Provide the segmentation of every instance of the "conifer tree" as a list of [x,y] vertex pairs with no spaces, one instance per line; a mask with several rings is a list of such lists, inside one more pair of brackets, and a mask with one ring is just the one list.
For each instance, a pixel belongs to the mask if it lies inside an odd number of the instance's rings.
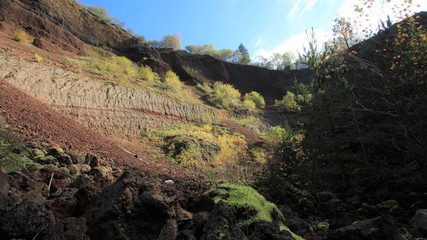
[[248,64],[250,61],[250,57],[248,51],[245,46],[241,43],[238,47],[238,51],[241,53],[241,57],[239,62],[242,64]]

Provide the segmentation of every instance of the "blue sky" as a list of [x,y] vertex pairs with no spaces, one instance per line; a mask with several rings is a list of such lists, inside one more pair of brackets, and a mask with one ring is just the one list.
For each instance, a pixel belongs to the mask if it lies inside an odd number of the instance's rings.
[[[120,0],[78,0],[84,5],[95,5],[104,7],[112,16],[116,16],[136,33],[144,36],[148,40],[159,40],[165,35],[180,34],[183,48],[187,45],[213,44],[216,49],[222,49],[226,48],[236,50],[240,42],[244,44],[252,57],[259,55],[267,56],[273,52],[300,51],[305,40],[305,30],[313,27],[319,36],[319,42],[325,40],[330,37],[334,18],[339,14],[346,16],[353,15],[353,5],[361,2],[357,0]],[[427,10],[426,0],[414,0],[415,3],[421,3],[421,7],[415,10]]]

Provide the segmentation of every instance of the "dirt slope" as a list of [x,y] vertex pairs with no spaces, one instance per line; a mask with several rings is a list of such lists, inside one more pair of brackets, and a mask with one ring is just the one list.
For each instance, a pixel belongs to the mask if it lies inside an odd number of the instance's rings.
[[128,88],[103,81],[81,73],[75,73],[64,68],[21,59],[17,57],[6,56],[0,56],[0,77],[4,77],[7,81],[31,95],[45,102],[88,127],[109,135],[119,136],[130,139],[139,138],[142,131],[168,126],[179,123],[192,122],[202,122],[208,119],[212,114],[210,110],[202,105],[190,104],[175,100],[150,92]]
[[140,61],[150,66],[161,75],[171,68],[162,61],[158,51],[150,47],[145,43],[140,41],[123,29],[113,24],[103,22],[102,20],[88,11],[81,5],[75,1],[69,0],[2,0],[0,3],[0,29],[12,31],[15,29],[22,29],[31,35],[34,39],[32,43],[36,46],[49,52],[67,54],[71,53],[82,55],[90,51],[91,46],[102,48],[130,58],[135,61]]
[[45,141],[61,145],[67,149],[85,152],[90,152],[101,157],[115,165],[132,167],[144,172],[156,175],[164,175],[185,176],[185,174],[175,167],[165,162],[161,162],[151,159],[141,151],[130,152],[126,146],[122,146],[100,134],[83,126],[59,112],[53,109],[49,105],[29,96],[1,78],[0,83],[0,111],[4,119],[20,133],[28,138],[44,142]]

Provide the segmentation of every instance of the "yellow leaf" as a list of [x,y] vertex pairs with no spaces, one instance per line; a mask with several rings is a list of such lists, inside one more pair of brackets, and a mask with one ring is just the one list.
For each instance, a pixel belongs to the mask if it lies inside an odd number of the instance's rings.
[[356,12],[360,12],[358,13],[362,12],[362,8],[361,8],[357,5],[356,4],[354,11]]

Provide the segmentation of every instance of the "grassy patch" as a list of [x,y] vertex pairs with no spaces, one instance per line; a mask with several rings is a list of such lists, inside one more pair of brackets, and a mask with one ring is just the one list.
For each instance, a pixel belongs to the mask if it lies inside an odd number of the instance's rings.
[[267,131],[269,129],[268,128],[267,124],[263,122],[260,118],[255,115],[241,115],[237,116],[234,116],[230,119],[232,120],[236,123],[250,129],[255,132],[259,134],[261,134]]
[[303,239],[291,231],[284,224],[285,218],[276,205],[268,201],[254,189],[248,186],[236,184],[223,184],[210,189],[207,193],[215,202],[224,201],[232,208],[236,216],[238,223],[241,228],[247,228],[252,224],[259,221],[276,222],[279,224],[281,230],[288,231],[296,239]]
[[127,87],[156,93],[174,99],[189,103],[199,103],[196,99],[192,98],[185,88],[183,88],[184,84],[174,72],[168,71],[163,79],[148,66],[140,66],[123,56],[118,56],[107,52],[95,51],[86,56],[75,59],[71,58],[66,58],[67,63],[76,67],[87,71],[99,76],[103,80]]
[[[163,129],[160,129],[143,134],[143,141],[150,142],[155,142],[175,163],[195,168],[204,172],[208,172],[214,169],[218,172],[224,172],[238,169],[240,162],[247,156],[247,144],[245,138],[239,134],[230,133],[228,129],[217,125],[206,124],[198,126],[189,124],[182,124]],[[226,174],[233,179],[238,179],[239,175],[238,171]],[[226,175],[220,173],[223,178]]]

